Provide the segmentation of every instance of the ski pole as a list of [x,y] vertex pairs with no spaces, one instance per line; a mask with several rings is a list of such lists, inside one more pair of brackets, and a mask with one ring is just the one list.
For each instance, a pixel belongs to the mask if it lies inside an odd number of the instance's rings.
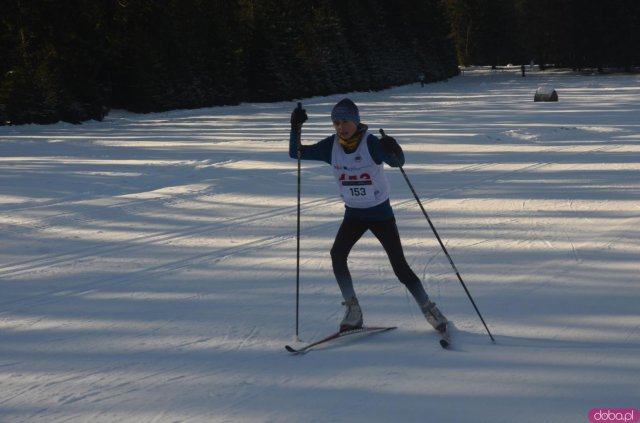
[[[419,206],[429,225],[440,245],[464,290],[488,334],[492,342],[495,343],[495,339],[491,333],[487,325],[470,293],[459,272],[434,226],[417,194],[406,173],[401,165],[398,157],[394,155],[398,166],[404,178]],[[380,129],[380,134],[384,137],[386,135],[383,129]]]
[[[301,215],[301,147],[302,149],[301,140],[301,125],[297,129],[297,221],[296,244],[296,297],[295,320],[295,334],[296,340],[299,340],[299,314],[300,280],[300,237]],[[302,103],[298,102],[297,109],[302,109]]]

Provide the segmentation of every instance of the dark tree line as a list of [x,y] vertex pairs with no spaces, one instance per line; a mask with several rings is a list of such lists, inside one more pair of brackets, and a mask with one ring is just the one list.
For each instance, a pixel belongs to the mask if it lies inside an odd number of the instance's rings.
[[142,112],[232,104],[247,101],[273,101],[350,91],[377,90],[416,81],[417,74],[424,74],[427,80],[439,80],[457,74],[457,63],[442,0],[213,0],[3,0],[0,22],[0,118],[1,124],[46,123],[60,121],[79,122],[89,119],[102,119],[110,107]]
[[601,70],[610,67],[628,70],[640,64],[640,1],[634,0],[444,0],[451,26],[459,64],[464,65],[496,65],[528,63],[532,60],[543,65],[547,64],[576,69],[591,68]]
[[424,74],[427,82],[446,78],[457,74],[457,65],[491,65],[535,63],[580,69],[614,67],[629,70],[640,64],[640,0],[160,0],[0,0],[0,124],[41,123],[101,119],[111,107],[141,112],[231,104],[247,101],[274,101],[352,91],[377,90],[416,81],[418,74]]

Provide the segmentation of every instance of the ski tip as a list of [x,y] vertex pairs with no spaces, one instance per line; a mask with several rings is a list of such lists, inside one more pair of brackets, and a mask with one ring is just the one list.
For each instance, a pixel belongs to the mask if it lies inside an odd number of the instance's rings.
[[285,345],[285,349],[289,352],[292,353],[296,354],[294,353],[299,353],[299,351],[289,345]]
[[441,339],[439,342],[442,348],[447,349],[451,348],[450,347],[450,343],[449,341],[445,339]]
[[308,349],[307,348],[297,349],[294,348],[289,345],[285,345],[285,349],[290,353],[294,355],[303,355],[307,353],[308,351]]

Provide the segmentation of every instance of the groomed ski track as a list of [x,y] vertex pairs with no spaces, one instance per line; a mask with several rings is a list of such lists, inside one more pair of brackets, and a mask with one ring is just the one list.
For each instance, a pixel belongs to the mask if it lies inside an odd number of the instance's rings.
[[[400,87],[378,93],[350,93],[373,132],[380,127],[400,141],[407,155],[406,170],[498,342],[492,346],[398,171],[389,169],[392,199],[407,258],[439,305],[456,326],[454,350],[445,352],[395,277],[374,237],[366,235],[354,250],[349,261],[368,325],[398,325],[396,331],[295,361],[282,349],[293,337],[295,273],[295,162],[287,157],[288,116],[296,102],[260,104],[143,115],[115,112],[103,122],[0,128],[0,227],[4,240],[0,249],[0,422],[335,421],[450,421],[547,422],[586,421],[590,408],[637,407],[638,386],[631,370],[639,368],[640,326],[637,315],[640,168],[639,81],[635,75],[587,76],[556,72],[519,75],[478,70],[444,83]],[[327,256],[342,212],[327,165],[303,161],[301,337],[308,341],[334,330],[343,312]],[[328,110],[341,96],[302,100],[311,118],[303,130],[304,143],[329,134]],[[533,92],[541,84],[555,85],[561,100],[554,104],[533,103]]]

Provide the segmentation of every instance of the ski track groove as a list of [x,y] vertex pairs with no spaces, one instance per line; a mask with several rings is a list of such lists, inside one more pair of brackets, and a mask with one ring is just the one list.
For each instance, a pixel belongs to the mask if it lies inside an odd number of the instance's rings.
[[[50,303],[60,297],[72,296],[92,291],[99,287],[120,284],[131,280],[148,279],[154,275],[169,273],[196,264],[221,261],[228,257],[284,243],[295,237],[293,231],[288,231],[266,236],[231,247],[226,247],[161,264],[118,275],[99,278],[67,288],[53,290],[3,302],[0,302],[0,306]],[[115,242],[110,245],[87,249],[77,252],[58,254],[42,259],[0,267],[0,276],[5,276],[34,272],[44,267],[74,262],[115,251],[127,251],[146,247],[152,244],[190,237],[195,234],[201,235],[227,228],[230,223],[250,223],[265,218],[274,217],[295,210],[296,206],[284,206],[246,216],[229,218],[209,225],[193,225],[189,229],[177,232],[169,231],[128,240],[128,242],[145,241],[124,247]],[[559,163],[555,162],[538,162],[505,172],[499,172],[492,176],[437,191],[422,203],[429,203],[437,200],[447,193],[480,186],[487,183],[499,181],[506,176],[533,170]],[[338,198],[331,196],[304,202],[304,210],[339,202]],[[608,151],[623,147],[619,144],[575,152],[579,155]],[[306,228],[307,233],[316,233],[333,226],[335,222],[326,222]],[[393,203],[394,208],[403,209],[410,206],[415,202],[414,197]],[[572,145],[549,148],[546,152],[557,152],[572,149]],[[482,164],[481,168],[489,167],[499,163]],[[6,314],[9,310],[3,310],[0,315]]]
[[[134,392],[152,392],[156,389],[174,381],[180,380],[186,383],[194,383],[199,380],[207,379],[221,371],[216,367],[188,376],[182,374],[175,376],[167,376],[167,374],[182,369],[182,364],[169,369],[164,368],[146,374],[134,382],[130,381],[102,384],[102,377],[98,380],[91,380],[88,389],[80,395],[77,391],[63,391],[51,397],[55,404],[36,410],[30,415],[29,420],[42,414],[51,412],[51,407],[57,407],[71,405],[75,403],[86,401],[94,405],[107,401],[127,396]],[[94,368],[81,371],[71,376],[52,381],[46,384],[35,384],[28,387],[11,392],[3,403],[19,397],[28,392],[40,389],[66,385],[70,382],[81,381],[86,381],[109,372],[124,372],[149,360],[149,356],[158,350],[151,348],[137,351],[131,356],[131,360],[115,365],[105,365],[99,368]],[[239,404],[243,403],[246,399],[255,397],[257,394],[242,392],[232,401],[227,403],[221,411],[234,409]],[[205,341],[199,340],[188,344],[183,343],[171,346],[162,350],[178,350],[186,345]],[[251,339],[260,331],[255,326],[244,339],[243,342]],[[268,351],[260,355],[269,355]],[[140,361],[133,360],[138,356]],[[238,346],[232,350],[238,350]]]
[[[173,376],[166,376],[168,372],[179,371],[183,365],[179,365],[169,369],[164,368],[160,370],[149,373],[133,382],[129,381],[105,385],[100,383],[104,378],[90,381],[90,387],[80,395],[77,391],[65,391],[55,395],[55,405],[51,405],[51,407],[65,406],[84,401],[89,400],[90,404],[97,404],[105,401],[124,397],[133,392],[152,392],[158,387],[163,386],[170,382],[178,380],[193,383],[201,379],[205,379],[219,372],[220,368],[216,367],[189,377],[183,375]],[[47,389],[58,386],[65,386],[70,382],[83,381],[102,376],[106,372],[124,372],[149,360],[149,355],[158,351],[154,347],[143,350],[138,350],[131,356],[131,360],[115,365],[109,363],[99,368],[92,368],[77,372],[70,376],[57,379],[45,384],[33,384],[27,387],[11,392],[0,404],[8,402],[23,395],[28,392],[44,388]],[[207,339],[200,339],[193,342],[181,343],[164,348],[163,351],[172,350],[180,350],[184,346],[207,341]],[[223,408],[232,409],[246,399],[248,394],[244,393],[235,400]],[[50,406],[33,411],[28,419],[34,418],[43,413],[47,413],[51,411]],[[243,342],[251,340],[259,332],[256,326],[243,338]],[[139,362],[133,359],[137,357],[141,358]],[[249,394],[248,397],[253,397],[257,394]],[[266,351],[263,355],[270,354]]]
[[[159,244],[191,237],[196,234],[200,235],[212,233],[227,228],[229,224],[247,224],[263,219],[275,217],[291,210],[291,205],[259,212],[245,216],[228,218],[222,221],[204,225],[194,225],[179,231],[167,231],[128,239],[126,242],[132,245],[122,246],[120,242],[112,242],[106,245],[87,248],[77,251],[58,253],[34,260],[20,261],[0,266],[0,277],[16,276],[20,274],[33,272],[41,268],[64,264],[113,252],[128,251],[143,248],[153,244]],[[312,208],[338,202],[332,197],[312,200],[305,202],[302,208],[306,210]],[[84,220],[89,221],[93,219],[78,219],[78,221]]]
[[[113,198],[119,201],[117,204],[104,205],[103,208],[117,208],[129,205],[135,205],[158,201],[159,198],[136,199],[136,198],[130,199],[126,197],[137,194],[141,192],[132,192],[108,197],[101,195],[94,195],[86,196],[82,194],[67,195],[62,198],[41,202],[33,205],[23,206],[19,205],[14,207],[0,207],[0,213],[5,214],[15,212],[34,211],[54,207],[75,205],[100,200],[107,198]],[[208,167],[220,167],[245,160],[246,159],[231,159],[205,165]],[[55,215],[48,216],[48,218],[55,218],[74,214],[76,212],[71,211],[67,212],[62,212]],[[186,193],[184,194],[175,194],[172,198],[189,197],[193,193]],[[154,191],[163,188],[162,186],[158,187],[148,186],[146,191]],[[197,169],[197,163],[190,161],[186,161],[182,164],[190,163],[195,164]]]

